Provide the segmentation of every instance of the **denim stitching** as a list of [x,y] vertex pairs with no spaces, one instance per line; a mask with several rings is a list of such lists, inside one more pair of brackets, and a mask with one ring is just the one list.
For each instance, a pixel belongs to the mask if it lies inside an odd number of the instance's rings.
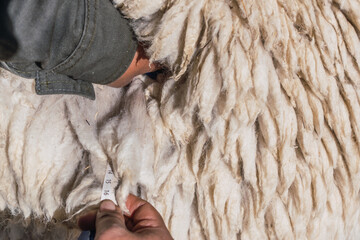
[[36,72],[34,71],[25,71],[17,69],[11,62],[4,62],[15,71],[20,73],[24,73],[29,74]]
[[[54,67],[51,71],[55,70],[61,67],[69,62],[77,55],[76,52],[76,48],[78,47],[75,47],[73,54],[71,54],[69,58],[64,60],[64,61],[57,66]],[[5,63],[16,71],[16,72],[28,74],[34,73],[36,71],[28,71],[18,70],[11,62],[7,62]],[[92,37],[87,47],[80,58],[71,66],[70,67],[65,69],[66,70],[71,69],[82,57],[86,51],[87,51],[93,40],[94,34],[92,34]],[[89,19],[90,17],[88,13],[87,16],[87,22],[84,32],[86,35],[88,27],[90,23]],[[90,5],[89,0],[85,0],[85,1],[87,4],[87,13],[91,12],[90,11]],[[96,15],[95,13],[94,21],[94,28],[93,33],[95,32],[96,26]],[[82,44],[84,39],[82,39],[78,45],[79,47]],[[95,5],[95,11],[96,13],[96,3]],[[95,0],[96,2],[99,0]]]
[[[97,24],[97,13],[98,9],[97,6],[98,0],[94,0],[94,25],[90,41],[87,46],[82,52],[81,56],[70,66],[64,69],[60,70],[62,72],[66,70],[68,70],[72,68],[82,59],[86,52],[88,52],[88,51],[94,40]],[[74,51],[70,56],[69,58],[65,60],[57,66],[50,70],[52,72],[57,70],[65,65],[69,63],[78,55],[76,52],[76,47]],[[90,20],[90,5],[89,0],[85,0],[87,7],[86,25],[85,27],[84,34],[86,34],[91,23]],[[113,78],[116,74],[118,74],[122,72],[120,68],[119,70],[115,70],[112,74],[99,83],[99,84],[103,84],[107,83],[109,79]],[[35,72],[33,71],[28,71],[18,70],[13,64],[9,63],[6,63],[17,72],[22,73],[28,74],[32,74]],[[77,46],[81,46],[86,38],[86,36],[84,36],[84,40],[83,38]],[[44,70],[45,72],[45,76],[48,76],[48,71]],[[128,68],[125,68],[125,72],[126,70]]]
[[91,91],[91,86],[85,83],[79,83],[82,88],[84,88],[79,91],[78,91],[71,89],[57,88],[53,86],[52,87],[49,91],[48,89],[50,88],[44,89],[43,86],[46,85],[54,83],[65,83],[68,81],[66,80],[55,80],[57,81],[46,80],[47,76],[51,74],[47,72],[44,73],[45,77],[44,75],[45,81],[44,79],[39,77],[39,72],[37,72],[36,75],[37,80],[35,86],[38,92],[43,93],[53,93],[57,91],[62,91],[76,93],[84,93],[90,95],[92,95],[93,91]]
[[[77,59],[73,64],[69,66],[64,69],[60,70],[62,72],[66,70],[68,70],[74,67],[82,58],[86,52],[87,52],[93,41],[95,36],[96,26],[96,22],[97,4],[98,0],[95,0],[94,3],[94,25],[93,30],[91,36],[92,34],[90,41],[87,46],[82,52],[80,58]],[[76,51],[75,49],[75,53],[63,62],[61,63],[57,66],[52,69],[54,71],[67,64],[76,56]],[[87,22],[88,24],[86,25],[85,34],[87,33],[88,28],[90,24],[90,4],[88,0],[87,1]],[[83,44],[82,41],[79,45]],[[86,37],[85,35],[84,39]]]

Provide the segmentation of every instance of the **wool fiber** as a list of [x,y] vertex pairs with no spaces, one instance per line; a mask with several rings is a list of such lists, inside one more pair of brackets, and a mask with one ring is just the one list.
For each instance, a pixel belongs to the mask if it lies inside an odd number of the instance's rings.
[[360,233],[360,1],[354,0],[115,0],[116,6],[130,21],[138,40],[145,44],[151,61],[161,63],[169,69],[168,73],[159,75],[155,81],[143,76],[134,79],[130,86],[120,89],[96,86],[97,99],[92,101],[76,96],[35,96],[33,82],[0,70],[0,201],[2,234],[10,239],[35,238],[58,239],[61,232],[64,239],[73,239],[79,233],[74,224],[77,213],[98,203],[107,162],[111,164],[117,177],[121,183],[116,191],[116,197],[121,207],[126,211],[124,203],[129,191],[139,195],[158,208],[174,239],[357,239]]

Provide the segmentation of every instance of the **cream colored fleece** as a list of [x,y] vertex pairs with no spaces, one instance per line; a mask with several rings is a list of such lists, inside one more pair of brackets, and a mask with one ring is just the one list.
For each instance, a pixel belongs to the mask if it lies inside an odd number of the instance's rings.
[[[360,1],[353,0],[117,0],[117,7],[129,19],[138,38],[149,46],[148,53],[152,61],[158,61],[169,67],[173,74],[159,77],[158,82],[139,77],[126,89],[97,88],[97,99],[94,103],[81,97],[61,96],[40,97],[35,95],[31,81],[20,79],[2,71],[0,82],[0,209],[10,209],[11,214],[21,214],[26,217],[67,219],[80,209],[98,202],[106,161],[110,161],[122,183],[117,192],[117,198],[122,208],[128,192],[139,193],[159,210],[175,239],[356,239],[360,234],[360,27]],[[43,234],[51,234],[30,224],[27,231]],[[11,228],[4,223],[3,228]]]

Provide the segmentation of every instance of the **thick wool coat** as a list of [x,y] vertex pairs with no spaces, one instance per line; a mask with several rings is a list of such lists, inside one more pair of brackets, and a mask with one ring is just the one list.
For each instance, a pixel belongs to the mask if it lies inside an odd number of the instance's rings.
[[[172,72],[161,76],[155,81],[142,77],[135,79],[129,87],[117,90],[106,87],[96,87],[97,98],[95,102],[77,96],[56,96],[40,97],[35,95],[31,81],[19,78],[2,71],[0,81],[0,206],[3,211],[0,236],[75,238],[78,230],[73,230],[73,216],[84,208],[98,203],[107,160],[113,165],[116,176],[122,180],[116,194],[122,208],[128,192],[139,193],[159,210],[175,239],[356,239],[360,234],[360,15],[360,1],[354,0],[117,0],[117,8],[132,21],[132,26],[139,40],[146,43],[151,60],[164,63]],[[44,216],[47,220],[54,219],[46,228],[43,223]],[[28,220],[13,224],[23,218]]]

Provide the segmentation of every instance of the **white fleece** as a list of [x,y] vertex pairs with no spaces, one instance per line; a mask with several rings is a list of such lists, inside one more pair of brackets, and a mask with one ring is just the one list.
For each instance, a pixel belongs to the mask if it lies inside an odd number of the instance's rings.
[[[139,40],[147,43],[150,60],[164,63],[172,72],[161,76],[155,81],[142,77],[135,79],[129,87],[117,90],[106,87],[96,87],[97,100],[93,102],[77,96],[35,96],[31,82],[1,71],[0,86],[0,208],[10,210],[4,213],[2,219],[17,214],[34,219],[26,228],[27,234],[52,235],[36,219],[67,219],[83,207],[97,203],[100,199],[100,191],[107,161],[111,162],[117,177],[122,180],[117,192],[117,198],[122,208],[128,192],[138,193],[158,209],[175,239],[356,239],[360,234],[360,4],[357,0],[132,0],[116,0],[116,6],[129,19]],[[11,221],[1,224],[5,236],[13,235]],[[53,224],[60,229],[65,226],[69,229],[65,238],[71,239],[71,222]]]

